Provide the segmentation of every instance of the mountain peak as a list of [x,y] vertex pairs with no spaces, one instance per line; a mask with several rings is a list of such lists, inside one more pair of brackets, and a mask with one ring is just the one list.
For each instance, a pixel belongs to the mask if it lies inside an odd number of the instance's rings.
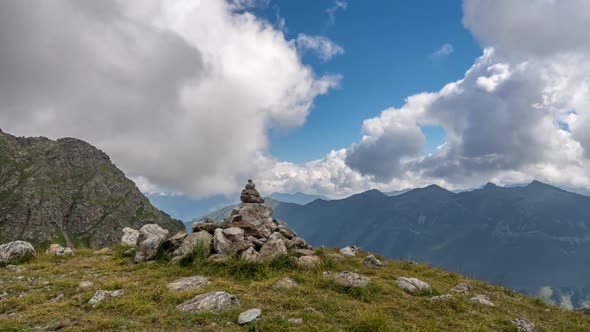
[[491,182],[489,182],[481,189],[486,190],[487,190],[499,188],[500,187],[495,184]]
[[547,189],[560,190],[561,192],[561,189],[539,181],[538,180],[534,180],[525,187],[525,188],[536,189]]

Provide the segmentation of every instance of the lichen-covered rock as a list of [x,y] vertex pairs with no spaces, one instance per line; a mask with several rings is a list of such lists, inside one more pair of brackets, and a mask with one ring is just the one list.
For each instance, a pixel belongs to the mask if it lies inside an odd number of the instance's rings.
[[459,283],[461,284],[457,284],[451,291],[461,294],[465,295],[469,293],[471,289],[471,286],[467,284],[463,283]]
[[370,282],[370,278],[367,277],[360,274],[355,273],[346,271],[342,272],[335,272],[327,271],[322,273],[324,277],[332,280],[338,284],[342,286],[353,287],[362,287],[367,286]]
[[374,268],[383,266],[383,263],[379,260],[372,254],[370,254],[362,262],[365,266]]
[[183,241],[180,247],[172,254],[177,257],[182,258],[192,253],[195,249],[200,248],[208,254],[212,248],[213,236],[206,231],[199,231],[201,232],[193,233],[189,234]]
[[0,266],[11,264],[16,264],[28,261],[29,260],[36,256],[36,252],[31,243],[24,241],[14,241],[4,244],[0,245]]
[[318,266],[321,262],[321,261],[320,257],[313,255],[309,255],[311,256],[305,256],[299,257],[297,261],[297,265],[302,268],[311,269],[312,269]]
[[119,297],[125,294],[125,290],[120,289],[119,290],[111,291],[100,290],[96,292],[92,298],[90,299],[88,303],[94,307],[95,307],[101,302],[109,298],[115,297]]
[[276,257],[282,255],[287,255],[287,249],[284,243],[281,239],[273,239],[266,242],[262,247],[260,251],[259,260],[271,260]]
[[444,294],[442,295],[430,297],[430,300],[433,301],[448,301],[453,299],[453,296],[449,294]]
[[121,238],[121,244],[125,246],[131,247],[135,247],[137,244],[137,239],[139,235],[139,231],[135,229],[128,227],[124,227],[122,231],[123,231],[123,235]]
[[65,248],[58,244],[51,244],[46,251],[46,254],[50,255],[61,256],[70,256],[74,255],[74,251],[71,248],[67,247]]
[[195,233],[203,231],[205,231],[211,234],[218,228],[224,228],[226,224],[223,222],[204,221],[206,222],[194,222],[192,225],[192,232]]
[[346,255],[344,256],[349,256],[353,257],[357,255],[356,254],[358,248],[355,246],[347,246],[345,247],[340,249],[341,254]]
[[289,227],[281,225],[278,225],[278,227],[277,231],[286,238],[289,239],[293,239],[297,234],[292,230]]
[[289,241],[289,245],[288,248],[291,249],[312,249],[312,248],[303,238],[299,237],[295,237]]
[[521,318],[516,318],[511,321],[512,324],[516,327],[518,332],[537,332],[539,331],[536,327],[534,323],[527,319]]
[[196,312],[207,311],[218,312],[237,307],[240,305],[238,299],[233,295],[226,292],[219,291],[215,292],[212,292],[196,296],[189,300],[182,303],[177,306],[179,310],[187,312]]
[[247,324],[256,320],[260,317],[262,313],[261,309],[255,308],[254,309],[250,309],[244,312],[240,313],[239,317],[238,318],[238,323],[239,325],[243,325]]
[[397,282],[398,286],[404,291],[410,294],[415,295],[419,294],[430,293],[432,290],[431,286],[427,283],[416,278],[398,277]]
[[494,307],[495,305],[490,299],[488,296],[482,294],[478,294],[473,297],[469,299],[469,302],[478,304],[486,306]]
[[168,230],[162,228],[156,224],[148,224],[140,227],[134,261],[138,263],[141,262],[145,262],[154,259],[159,249],[162,244],[166,239],[168,235]]
[[198,289],[205,285],[208,285],[210,282],[207,277],[199,276],[188,277],[182,278],[168,284],[167,283],[167,288],[172,291],[179,292],[189,291]]
[[242,240],[244,237],[244,230],[240,228],[236,227],[231,227],[223,229],[223,234],[232,242],[236,242]]

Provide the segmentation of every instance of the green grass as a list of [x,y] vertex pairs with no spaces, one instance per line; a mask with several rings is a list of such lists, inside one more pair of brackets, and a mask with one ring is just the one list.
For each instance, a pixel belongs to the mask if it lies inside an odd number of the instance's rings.
[[[40,254],[35,260],[22,265],[24,271],[0,270],[0,294],[5,291],[10,295],[0,302],[0,331],[28,331],[58,328],[62,331],[108,331],[115,330],[164,331],[430,331],[516,331],[509,321],[515,318],[528,318],[543,331],[590,331],[590,318],[574,312],[566,311],[501,287],[465,278],[457,274],[419,264],[410,264],[399,261],[388,261],[386,266],[376,270],[361,265],[363,254],[340,261],[328,256],[336,251],[325,249],[316,251],[322,262],[318,268],[309,270],[298,268],[292,258],[284,256],[263,264],[248,263],[234,257],[220,264],[205,259],[203,249],[197,247],[190,258],[180,264],[170,264],[163,258],[152,263],[133,264],[131,258],[124,255],[126,248],[117,246],[111,255],[95,255],[89,250],[78,250],[75,257],[61,259]],[[459,282],[469,283],[473,288],[471,294],[486,294],[497,306],[492,308],[478,306],[468,302],[469,296],[454,294],[454,299],[447,302],[431,302],[428,295],[414,296],[404,293],[397,287],[396,280],[400,276],[415,277],[427,282],[433,287],[433,295],[447,293]],[[196,295],[220,289],[236,295],[241,303],[239,308],[220,313],[185,313],[175,309],[177,305]],[[371,278],[372,283],[364,288],[343,287],[323,278],[322,272],[327,270],[361,273]],[[179,278],[193,275],[207,275],[212,283],[199,290],[182,293],[168,291],[166,284]],[[124,296],[106,300],[93,309],[87,303],[97,289],[113,290],[122,288],[127,292]],[[235,323],[240,312],[254,307],[261,308],[263,312],[262,319],[246,326],[239,326]],[[300,285],[291,289],[275,289],[274,284],[283,277],[290,277]],[[95,284],[87,289],[78,289],[78,283],[88,280]],[[304,324],[298,325],[289,322],[289,318],[303,318]],[[64,300],[53,303],[49,300],[64,293]],[[10,313],[16,313],[11,317],[3,316]]]

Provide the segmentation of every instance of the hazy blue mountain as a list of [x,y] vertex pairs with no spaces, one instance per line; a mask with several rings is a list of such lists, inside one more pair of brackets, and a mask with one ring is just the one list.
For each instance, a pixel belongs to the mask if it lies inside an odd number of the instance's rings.
[[529,294],[537,294],[544,288],[544,294],[558,302],[571,301],[576,307],[588,299],[590,292],[590,261],[588,257],[590,250],[590,197],[569,192],[535,181],[525,186],[509,188],[488,184],[482,188],[460,193],[454,193],[435,185],[410,191],[396,196],[388,196],[375,189],[343,199],[329,201],[317,200],[306,205],[279,203],[275,208],[275,216],[288,222],[291,227],[315,246],[324,245],[337,247],[354,244],[389,257],[417,260],[504,285]]
[[300,205],[304,205],[318,199],[327,200],[331,200],[328,197],[320,195],[312,195],[298,192],[296,193],[273,193],[267,196],[277,201],[291,203],[299,204]]
[[198,199],[183,195],[160,195],[148,194],[147,196],[153,205],[166,212],[174,218],[187,222],[198,216],[207,214],[222,208],[228,205],[236,203],[239,199],[231,198],[221,195],[217,195],[206,198]]

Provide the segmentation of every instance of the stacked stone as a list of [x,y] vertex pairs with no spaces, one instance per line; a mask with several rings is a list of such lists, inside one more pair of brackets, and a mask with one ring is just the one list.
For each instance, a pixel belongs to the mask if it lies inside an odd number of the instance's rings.
[[257,203],[261,204],[264,203],[264,199],[260,196],[260,193],[256,189],[255,185],[252,180],[248,180],[248,183],[246,184],[245,189],[242,190],[240,198],[241,202],[246,203]]
[[[300,237],[283,221],[272,218],[273,209],[260,203],[264,201],[256,189],[254,183],[250,180],[241,194],[242,203],[233,208],[230,215],[218,222],[208,220],[204,222],[195,222],[192,226],[192,234],[181,232],[161,242],[160,248],[173,254],[173,260],[178,260],[191,253],[196,246],[204,247],[208,250],[209,258],[213,260],[222,260],[228,257],[236,255],[247,261],[269,260],[280,255],[292,255],[298,257],[300,261],[307,262],[313,253],[312,249],[304,239]],[[137,241],[136,257],[140,250],[141,241]]]

